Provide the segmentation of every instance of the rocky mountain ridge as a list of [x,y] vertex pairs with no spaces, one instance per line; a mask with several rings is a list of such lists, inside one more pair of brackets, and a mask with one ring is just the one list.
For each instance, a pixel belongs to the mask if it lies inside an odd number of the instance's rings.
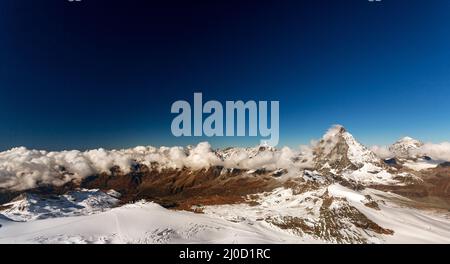
[[[186,211],[247,226],[261,224],[268,233],[281,232],[289,239],[304,239],[335,243],[378,243],[404,237],[404,230],[397,228],[396,220],[386,222],[376,216],[379,211],[388,216],[393,212],[401,213],[405,218],[411,217],[409,210],[439,211],[444,222],[446,218],[441,214],[450,208],[450,172],[445,164],[423,167],[423,158],[400,156],[395,158],[400,162],[391,163],[378,157],[370,150],[361,144],[342,126],[334,126],[316,143],[300,151],[294,151],[288,148],[278,149],[264,145],[251,148],[229,148],[222,150],[213,150],[207,143],[185,148],[163,148],[141,147],[125,150],[49,153],[38,151],[28,151],[22,148],[0,154],[7,163],[0,165],[4,169],[3,174],[14,173],[2,186],[25,186],[17,183],[24,178],[41,179],[25,189],[3,188],[0,196],[3,200],[0,211],[3,221],[24,221],[30,224],[37,220],[65,217],[69,218],[101,214],[144,201],[156,203],[172,211]],[[403,145],[415,144],[415,140],[407,139],[392,145],[403,155],[403,150],[414,148]],[[0,228],[0,241],[3,232]],[[427,160],[428,164],[436,161]],[[405,230],[413,227],[408,225]]]

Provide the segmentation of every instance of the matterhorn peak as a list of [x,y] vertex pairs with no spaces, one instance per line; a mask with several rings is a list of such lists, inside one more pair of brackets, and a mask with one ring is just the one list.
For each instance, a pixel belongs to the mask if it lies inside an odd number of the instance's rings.
[[326,141],[326,140],[330,140],[335,137],[343,134],[347,132],[347,131],[344,126],[340,125],[333,125],[324,135],[322,139]]
[[329,167],[340,170],[349,169],[357,169],[362,167],[367,163],[378,163],[379,160],[374,153],[361,144],[341,125],[334,125],[329,129],[318,143],[315,149],[316,155],[316,161],[319,167]]

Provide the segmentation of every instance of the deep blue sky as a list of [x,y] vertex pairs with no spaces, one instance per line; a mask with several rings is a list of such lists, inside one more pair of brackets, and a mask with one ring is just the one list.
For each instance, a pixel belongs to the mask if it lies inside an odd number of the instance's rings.
[[[148,1],[114,1],[84,0],[80,3],[71,3],[65,0],[41,1],[1,0],[0,5],[0,151],[16,146],[44,149],[83,149],[96,147],[117,148],[139,145],[183,145],[195,143],[206,138],[175,138],[170,134],[170,124],[174,115],[170,114],[170,105],[178,99],[191,100],[195,91],[203,92],[205,100],[280,100],[280,145],[296,146],[318,137],[333,123],[343,124],[364,144],[387,144],[402,136],[408,135],[427,141],[442,141],[450,139],[450,0],[384,0],[380,3],[372,3],[365,0],[243,1],[191,1],[155,3]],[[216,147],[228,145],[255,145],[258,138],[207,138]]]

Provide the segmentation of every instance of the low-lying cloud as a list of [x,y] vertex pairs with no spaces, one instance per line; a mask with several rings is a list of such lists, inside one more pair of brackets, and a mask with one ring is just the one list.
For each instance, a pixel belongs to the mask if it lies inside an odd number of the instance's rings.
[[[444,142],[440,143],[426,143],[419,147],[410,150],[408,154],[409,157],[418,157],[427,156],[435,160],[440,161],[450,161],[450,142]],[[374,152],[379,158],[386,159],[396,157],[395,153],[391,152],[388,147],[384,146],[377,146],[375,145],[370,148],[372,152]]]
[[[253,148],[233,148],[215,151],[211,147],[209,143],[203,142],[191,147],[161,147],[141,146],[133,148],[120,150],[106,150],[101,148],[82,152],[75,150],[69,151],[51,152],[27,149],[23,147],[15,148],[0,153],[0,189],[19,190],[25,190],[45,184],[60,185],[73,180],[77,181],[89,176],[101,173],[110,173],[112,167],[119,167],[123,173],[129,173],[135,164],[142,164],[152,168],[157,163],[157,169],[167,168],[174,169],[189,168],[195,170],[203,169],[215,166],[252,170],[257,169],[265,169],[269,170],[286,169],[294,173],[305,168],[309,169],[314,167],[314,150],[318,145],[317,141],[312,141],[310,145],[300,146],[299,150],[286,147],[279,149],[261,146]],[[439,144],[427,143],[408,152],[411,157],[422,156],[427,156],[440,161],[450,161],[450,142],[444,142]],[[390,158],[395,156],[388,147],[374,146],[370,149],[382,159]],[[334,135],[341,129],[335,125],[323,138],[333,146]]]
[[[60,185],[72,180],[79,180],[100,173],[110,173],[111,168],[117,166],[125,173],[130,172],[133,165],[138,163],[150,166],[157,163],[159,168],[181,169],[185,167],[196,170],[216,166],[222,166],[226,168],[257,169],[263,168],[271,170],[305,166],[304,162],[299,162],[296,158],[306,150],[296,151],[286,147],[279,150],[259,151],[258,147],[249,149],[237,148],[216,152],[211,147],[209,143],[203,142],[193,147],[146,147],[142,146],[123,150],[112,150],[98,149],[81,152],[76,150],[69,151],[53,152],[26,149],[22,147],[0,152],[0,189],[23,190],[33,188],[42,184]],[[301,160],[307,161],[307,157]]]
[[411,152],[414,155],[428,156],[435,160],[450,161],[450,142],[443,142],[441,143],[426,143],[418,149]]
[[371,147],[370,150],[375,153],[378,157],[382,159],[386,159],[391,158],[395,156],[389,149],[388,147],[384,146],[379,146],[375,145]]

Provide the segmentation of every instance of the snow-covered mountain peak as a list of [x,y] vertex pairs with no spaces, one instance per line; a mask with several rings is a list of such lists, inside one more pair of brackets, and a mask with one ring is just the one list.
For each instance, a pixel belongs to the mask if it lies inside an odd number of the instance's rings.
[[409,145],[420,146],[424,144],[418,140],[415,139],[407,136],[402,138],[395,143],[400,144]]
[[403,137],[403,138],[399,140],[393,144],[389,147],[389,151],[393,153],[396,157],[403,158],[407,158],[413,156],[414,156],[413,152],[423,146],[423,143],[417,140],[410,137]]
[[217,150],[222,157],[222,159],[228,159],[231,157],[238,155],[245,155],[249,158],[252,158],[262,153],[268,152],[271,153],[275,152],[278,150],[276,148],[268,145],[264,143],[261,144],[254,147],[240,148],[242,147],[232,147],[221,150]]
[[362,167],[368,163],[378,163],[379,160],[375,154],[360,143],[341,125],[335,125],[329,129],[318,143],[316,147],[316,160],[320,165],[324,165],[328,164],[331,168],[340,170],[349,169],[357,169]]
[[347,130],[341,125],[334,125],[324,134],[323,139],[324,140],[331,140],[337,136],[343,135],[342,134],[347,132]]

